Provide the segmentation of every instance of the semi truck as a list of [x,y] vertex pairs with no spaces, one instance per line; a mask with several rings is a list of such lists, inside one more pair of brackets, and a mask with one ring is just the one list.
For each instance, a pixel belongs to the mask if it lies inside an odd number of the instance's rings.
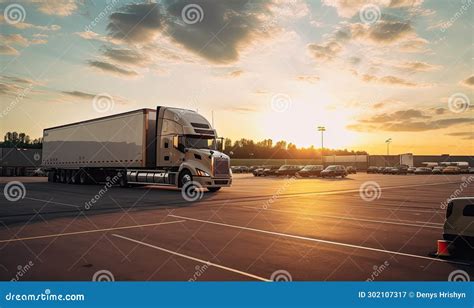
[[213,192],[232,185],[232,174],[230,170],[230,159],[223,151],[222,138],[218,138],[216,131],[206,119],[195,111],[177,108],[159,106],[155,109],[142,109],[55,127],[44,129],[42,164],[48,175],[48,181],[73,184],[89,184],[105,182],[115,179],[115,183],[123,187],[129,187],[137,185],[161,185],[181,188],[189,182]]

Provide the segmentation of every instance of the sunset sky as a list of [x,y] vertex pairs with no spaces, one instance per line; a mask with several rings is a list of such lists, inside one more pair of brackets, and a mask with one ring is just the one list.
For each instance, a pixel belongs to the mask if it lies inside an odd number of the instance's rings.
[[196,109],[210,120],[212,111],[218,135],[234,139],[240,138],[285,140],[298,146],[321,145],[317,126],[326,126],[325,147],[365,150],[372,154],[386,153],[385,139],[392,138],[391,153],[440,154],[474,154],[474,54],[474,1],[418,0],[226,1],[159,1],[133,2],[109,0],[55,1],[0,1],[0,134],[13,130],[25,132],[34,138],[41,136],[44,128],[136,109],[161,105]]

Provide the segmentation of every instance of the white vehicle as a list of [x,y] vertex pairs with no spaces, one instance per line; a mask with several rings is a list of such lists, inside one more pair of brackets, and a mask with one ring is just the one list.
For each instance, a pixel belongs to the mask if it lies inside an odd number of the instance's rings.
[[467,247],[474,251],[474,197],[462,197],[449,200],[446,213],[446,218],[444,226],[443,238],[454,243],[454,247]]
[[116,180],[115,184],[125,187],[136,184],[148,184],[182,187],[189,181],[215,192],[222,187],[230,186],[232,182],[229,157],[221,152],[222,141],[206,119],[194,111],[167,107],[157,107],[157,109],[143,109],[66,125],[45,129],[43,147],[43,166],[48,173],[48,181],[77,184],[95,183]]

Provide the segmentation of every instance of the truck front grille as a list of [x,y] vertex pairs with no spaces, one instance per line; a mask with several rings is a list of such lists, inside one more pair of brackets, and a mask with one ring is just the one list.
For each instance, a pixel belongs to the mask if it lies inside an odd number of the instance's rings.
[[213,157],[213,172],[215,177],[227,177],[230,175],[229,170],[230,164],[229,159],[225,158],[215,157]]

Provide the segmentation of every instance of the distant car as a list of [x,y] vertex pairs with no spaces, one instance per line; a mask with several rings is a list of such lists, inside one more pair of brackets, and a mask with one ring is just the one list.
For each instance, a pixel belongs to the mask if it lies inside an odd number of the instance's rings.
[[276,175],[276,172],[279,170],[280,166],[268,166],[270,167],[266,167],[263,172],[263,176],[267,176]]
[[393,167],[384,167],[381,171],[382,174],[391,174],[393,170]]
[[303,168],[302,166],[294,165],[283,165],[277,170],[275,174],[278,176],[295,176],[297,172],[301,170]]
[[449,166],[445,168],[444,168],[442,172],[444,174],[459,174],[461,171],[459,167],[455,166]]
[[245,166],[241,166],[240,171],[241,169],[241,173],[248,173],[249,171],[249,167]]
[[440,166],[436,166],[438,167],[434,167],[432,170],[432,174],[442,174],[444,168]]
[[241,173],[241,166],[231,166],[231,171],[234,173]]
[[344,166],[340,165],[331,165],[324,169],[325,170],[321,171],[321,175],[323,178],[330,177],[335,177],[339,176],[342,178],[346,177],[347,175],[347,171]]
[[430,174],[432,173],[432,169],[428,167],[419,167],[413,172],[416,174]]
[[325,168],[321,165],[308,165],[304,167],[304,168],[297,172],[297,175],[302,177],[321,176],[321,171]]
[[474,167],[472,167],[468,169],[469,174],[474,174]]
[[445,240],[452,241],[453,245],[456,250],[465,248],[469,248],[472,252],[474,245],[474,197],[463,197],[459,198],[454,198],[449,200],[446,212],[446,219],[444,225],[443,237]]
[[251,166],[248,168],[248,172],[254,173],[253,172],[254,170],[260,167],[256,166]]
[[264,174],[264,172],[265,168],[263,167],[259,167],[255,169],[252,172],[253,175],[257,177],[258,176],[263,176]]
[[350,174],[355,174],[357,173],[357,169],[356,168],[352,166],[348,166],[347,168],[346,166],[347,173]]
[[371,167],[368,167],[367,172],[369,174],[373,174],[378,173],[378,167],[373,166],[369,166]]
[[397,175],[406,175],[408,172],[408,168],[409,167],[400,165],[401,166],[393,167],[392,169],[390,173],[390,174]]
[[416,168],[417,167],[410,167],[407,169],[407,173],[412,174],[415,172]]

